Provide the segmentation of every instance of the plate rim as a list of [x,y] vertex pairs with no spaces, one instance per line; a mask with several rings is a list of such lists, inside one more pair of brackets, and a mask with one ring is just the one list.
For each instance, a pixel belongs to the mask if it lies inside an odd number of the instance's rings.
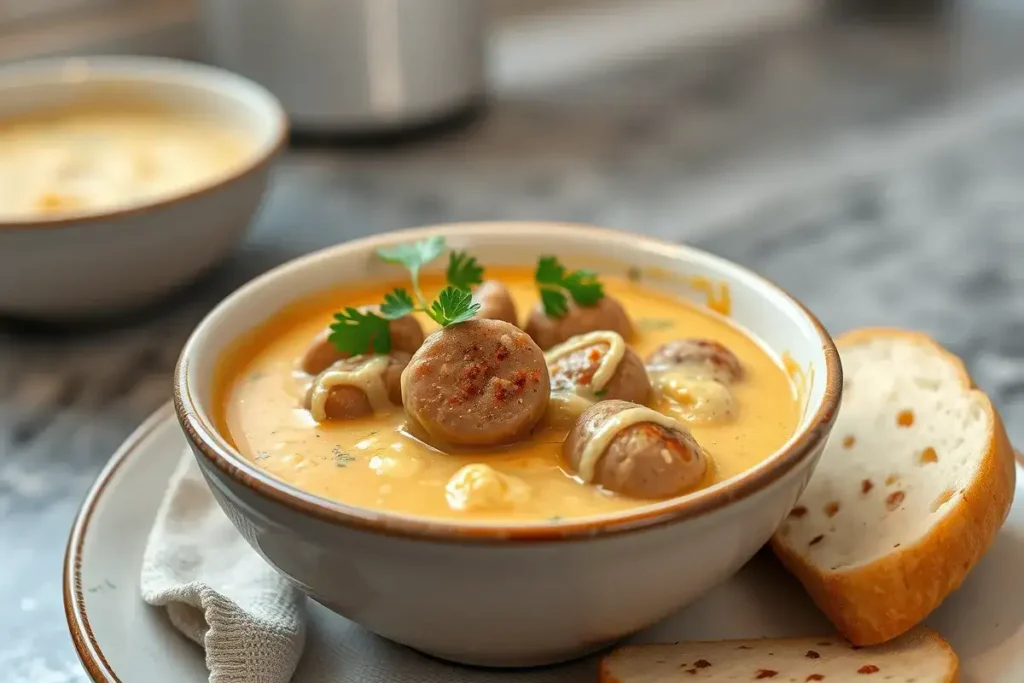
[[173,404],[168,401],[143,421],[114,452],[99,474],[83,500],[73,522],[66,546],[62,579],[64,612],[74,648],[88,676],[96,683],[124,683],[113,670],[106,658],[92,630],[85,606],[85,600],[82,585],[82,551],[94,510],[118,470],[152,435],[156,430],[174,417]]
[[[113,670],[106,658],[92,630],[87,613],[82,585],[82,551],[94,510],[120,467],[165,423],[176,419],[173,403],[169,400],[145,419],[114,452],[97,476],[81,504],[73,522],[66,546],[62,579],[64,612],[74,648],[89,678],[95,683],[125,683]],[[1014,449],[1015,460],[1018,467],[1024,469],[1024,455],[1020,450]]]

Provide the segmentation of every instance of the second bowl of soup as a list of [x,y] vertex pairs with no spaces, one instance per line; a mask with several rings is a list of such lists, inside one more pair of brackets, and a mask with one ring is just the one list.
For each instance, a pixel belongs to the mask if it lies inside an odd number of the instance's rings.
[[643,628],[682,607],[738,569],[769,538],[809,476],[833,421],[842,374],[831,340],[812,316],[780,290],[735,265],[693,250],[607,230],[547,224],[487,224],[437,227],[367,239],[320,252],[272,271],[232,295],[199,326],[182,354],[176,376],[176,404],[184,430],[220,504],[259,553],[322,604],[386,637],[441,657],[466,663],[503,666],[537,665],[571,658]]

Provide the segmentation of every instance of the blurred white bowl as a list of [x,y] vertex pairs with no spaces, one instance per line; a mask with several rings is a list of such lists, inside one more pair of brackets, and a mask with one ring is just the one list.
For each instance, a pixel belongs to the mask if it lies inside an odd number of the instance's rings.
[[100,213],[6,220],[0,220],[0,314],[51,321],[110,315],[147,304],[190,282],[222,259],[245,231],[265,192],[271,162],[287,140],[287,119],[278,101],[265,88],[230,72],[188,62],[142,57],[98,57],[94,58],[40,60],[0,68],[0,120],[88,100],[116,91],[118,102],[134,99],[176,112],[219,123],[252,141],[246,157],[233,172],[187,192]]

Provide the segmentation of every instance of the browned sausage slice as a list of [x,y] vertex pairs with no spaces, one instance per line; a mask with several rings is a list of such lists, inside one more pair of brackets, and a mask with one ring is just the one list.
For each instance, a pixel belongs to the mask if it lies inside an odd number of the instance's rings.
[[443,328],[430,335],[414,356],[402,377],[403,402],[408,416],[433,439],[453,445],[488,446],[510,443],[526,436],[546,412],[549,399],[550,382],[543,354],[530,337],[513,325],[502,321],[478,319]]
[[675,340],[665,343],[647,357],[647,366],[653,369],[664,370],[675,367],[685,367],[703,378],[715,380],[727,384],[741,380],[744,374],[742,365],[737,357],[726,347],[720,343],[712,340],[691,338]]
[[705,479],[709,465],[706,455],[684,425],[651,409],[624,401],[603,401],[595,404],[581,415],[563,446],[564,458],[585,482],[599,485],[611,491],[635,498],[663,499],[684,494],[697,488]]
[[[348,357],[348,353],[340,352],[328,339],[331,332],[328,327],[315,338],[301,360],[300,366],[305,373],[312,375],[318,375],[334,363]],[[392,352],[414,353],[423,342],[424,336],[422,328],[418,320],[411,315],[407,315],[389,322]],[[358,308],[361,312],[379,312],[378,306],[363,306]],[[367,348],[366,353],[372,353],[372,348]]]
[[337,361],[315,379],[307,392],[304,405],[318,422],[335,419],[351,419],[387,411],[394,406],[401,405],[401,374],[411,357],[408,353],[397,352],[386,356],[358,356]]
[[556,392],[574,392],[592,401],[607,399],[619,399],[637,403],[646,403],[651,393],[651,384],[642,361],[618,333],[610,331],[598,331],[574,337],[552,348],[545,354],[551,378],[552,390]]
[[473,295],[473,302],[479,303],[481,307],[476,317],[482,319],[490,319],[501,320],[518,326],[518,320],[516,306],[507,287],[499,281],[493,280],[487,280],[480,284]]
[[546,315],[540,302],[530,312],[525,329],[541,348],[548,349],[573,337],[598,330],[608,330],[616,332],[628,342],[634,335],[634,327],[623,306],[614,297],[604,296],[594,306],[582,307],[570,301],[567,313],[561,318],[553,318]]

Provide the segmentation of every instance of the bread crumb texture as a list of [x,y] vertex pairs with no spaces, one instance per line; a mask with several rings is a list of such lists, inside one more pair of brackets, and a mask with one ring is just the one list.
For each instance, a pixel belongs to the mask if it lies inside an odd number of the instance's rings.
[[[931,347],[881,338],[841,349],[844,372],[856,378],[844,395],[834,434],[855,434],[855,444],[837,449],[834,437],[799,504],[809,512],[797,522],[791,521],[790,543],[811,548],[808,559],[832,571],[867,564],[889,553],[896,544],[905,545],[925,535],[954,507],[950,504],[963,495],[963,487],[977,477],[992,429],[991,418],[979,394],[963,390],[957,369]],[[958,484],[954,495],[933,511],[933,503],[953,484]],[[928,448],[935,454],[935,462],[923,463],[921,454]],[[829,503],[839,504],[839,514],[827,514]],[[811,541],[824,533],[825,538],[812,546]]]

